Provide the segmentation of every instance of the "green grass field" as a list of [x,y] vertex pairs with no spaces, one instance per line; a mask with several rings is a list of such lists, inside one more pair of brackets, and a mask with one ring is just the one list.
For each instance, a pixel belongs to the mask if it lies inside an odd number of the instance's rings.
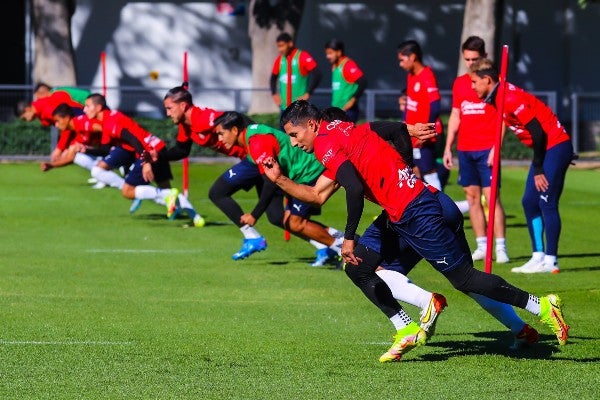
[[[269,249],[240,262],[230,260],[241,244],[241,233],[206,199],[208,188],[226,165],[191,165],[190,199],[208,221],[206,228],[183,228],[188,219],[166,220],[163,208],[146,201],[135,215],[128,215],[129,203],[114,189],[92,190],[86,182],[88,174],[76,165],[42,174],[34,163],[0,165],[0,269],[0,399],[516,399],[596,399],[600,397],[600,332],[599,321],[600,251],[597,238],[600,220],[600,171],[570,170],[561,204],[563,224],[559,275],[517,275],[509,270],[530,258],[530,245],[520,204],[526,169],[513,167],[503,170],[503,199],[508,217],[507,244],[512,263],[493,267],[495,272],[533,294],[559,293],[565,304],[565,315],[572,328],[568,345],[559,348],[553,335],[531,315],[519,309],[520,315],[542,333],[541,341],[531,349],[516,352],[507,349],[513,340],[507,330],[464,295],[452,289],[444,278],[423,262],[410,276],[418,285],[447,295],[449,305],[429,343],[407,354],[400,363],[380,365],[376,359],[388,348],[394,328],[340,270],[309,268],[315,249],[297,238],[285,243],[283,233],[261,220],[257,227],[268,237]],[[342,229],[345,221],[343,194],[338,192],[325,206],[319,220]],[[378,212],[377,208],[368,203],[361,225],[361,231]],[[247,210],[254,204],[256,196],[252,191],[237,197]],[[454,199],[462,199],[462,191],[454,182],[446,190]],[[180,164],[174,164],[175,183],[180,186]],[[407,305],[407,311],[416,319],[419,310]],[[472,244],[473,236],[467,221],[467,234]]]

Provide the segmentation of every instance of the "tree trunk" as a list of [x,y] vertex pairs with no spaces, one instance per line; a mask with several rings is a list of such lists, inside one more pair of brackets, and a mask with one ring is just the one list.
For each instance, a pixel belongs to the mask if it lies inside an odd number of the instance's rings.
[[[250,0],[248,9],[249,19],[248,33],[251,39],[252,55],[252,87],[256,89],[268,89],[273,63],[278,54],[276,46],[276,38],[281,32],[286,32],[294,37],[299,24],[305,0],[280,0],[275,2],[271,0]],[[273,102],[270,91],[253,91],[248,112],[250,114],[275,113],[280,110]]]
[[33,65],[33,82],[45,82],[51,86],[67,85],[72,86],[77,85],[74,58],[74,54],[71,37],[71,19],[75,6],[73,0],[32,0],[32,23],[35,40],[35,49]]
[[[496,0],[467,0],[464,13],[463,28],[461,39],[461,45],[470,36],[479,36],[486,42],[486,50],[490,59],[494,60],[494,55],[496,32],[496,20],[495,16],[496,4]],[[459,52],[458,71],[458,77],[467,71],[462,57],[462,52]]]

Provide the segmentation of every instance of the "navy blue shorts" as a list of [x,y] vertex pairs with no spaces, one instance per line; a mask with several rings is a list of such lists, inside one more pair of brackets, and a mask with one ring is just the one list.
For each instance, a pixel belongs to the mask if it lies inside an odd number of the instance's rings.
[[262,181],[261,175],[256,164],[253,163],[246,158],[245,158],[227,170],[221,175],[227,183],[234,187],[240,188],[247,191]]
[[415,165],[418,167],[419,171],[422,175],[433,172],[437,171],[437,164],[435,154],[435,143],[427,143],[422,148],[413,148],[413,156]]
[[[169,162],[165,157],[160,155],[157,161],[151,164],[154,177],[154,182],[160,183],[172,180],[173,178]],[[141,159],[136,159],[130,169],[125,178],[125,183],[134,186],[146,185],[150,182],[145,181],[142,174],[142,163]]]
[[107,156],[102,159],[108,165],[111,170],[118,168],[122,166],[128,168],[135,162],[136,158],[135,152],[129,151],[117,146],[113,147]]
[[[287,203],[286,206],[286,211],[290,211],[291,214],[302,217],[308,219],[310,216],[319,215],[321,214],[321,207],[306,203],[290,196],[286,196]],[[307,183],[308,186],[314,186],[318,178],[313,181],[314,182]]]
[[406,209],[400,221],[396,223],[390,221],[385,211],[371,224],[360,238],[359,243],[379,253],[383,259],[382,264],[384,268],[395,270],[406,275],[422,259],[426,259],[438,272],[447,272],[470,261],[471,254],[464,234],[462,214],[451,199],[441,191],[435,195],[426,188]]
[[481,151],[458,151],[459,173],[458,182],[462,187],[471,186],[477,186],[485,188],[491,187],[492,167],[487,165],[490,150],[485,150]]

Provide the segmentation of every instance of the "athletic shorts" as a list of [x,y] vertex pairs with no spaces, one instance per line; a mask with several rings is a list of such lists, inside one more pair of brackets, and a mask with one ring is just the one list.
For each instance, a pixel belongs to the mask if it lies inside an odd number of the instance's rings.
[[[299,216],[308,219],[310,216],[319,215],[321,214],[321,208],[308,203],[306,203],[290,196],[286,196],[286,200],[287,202],[286,207],[286,211],[290,211],[292,215]],[[307,184],[309,186],[314,186],[317,180]]]
[[[172,180],[173,178],[169,162],[166,158],[161,155],[160,154],[158,160],[151,164],[154,177],[154,182],[159,183]],[[136,159],[125,177],[125,183],[134,186],[146,185],[150,182],[145,181],[142,174],[142,159]]]
[[237,187],[247,191],[262,181],[261,175],[256,164],[253,163],[246,158],[245,158],[227,170],[221,175],[227,183],[234,187]]
[[379,253],[383,259],[382,266],[406,274],[422,259],[426,259],[438,272],[446,272],[463,265],[471,260],[471,255],[464,233],[462,221],[462,215],[452,200],[442,192],[434,194],[425,188],[409,205],[404,212],[400,221],[395,223],[389,220],[387,213],[383,212],[366,230],[360,238],[359,243]]
[[424,175],[429,172],[436,171],[435,143],[426,143],[423,147],[419,148],[413,148],[413,157],[415,165],[418,167],[420,173]]
[[459,173],[458,182],[462,187],[471,186],[477,186],[486,188],[491,186],[492,167],[487,165],[490,150],[484,150],[480,151],[458,151]]
[[102,159],[108,165],[111,170],[116,169],[123,166],[127,169],[135,162],[136,158],[135,152],[126,150],[121,147],[117,146],[113,147],[107,156]]

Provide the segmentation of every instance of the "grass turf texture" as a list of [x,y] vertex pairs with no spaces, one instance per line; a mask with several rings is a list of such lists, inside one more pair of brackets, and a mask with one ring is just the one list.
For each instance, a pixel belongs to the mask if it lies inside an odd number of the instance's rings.
[[[0,178],[1,264],[0,299],[0,399],[70,399],[74,398],[151,399],[371,399],[396,398],[429,399],[456,398],[597,399],[600,352],[598,317],[600,254],[596,233],[600,217],[600,177],[597,171],[570,170],[561,204],[563,227],[559,275],[521,275],[509,273],[510,268],[524,263],[531,253],[520,201],[526,169],[503,169],[503,201],[507,212],[509,265],[494,265],[494,272],[534,294],[558,293],[564,300],[567,320],[572,326],[570,342],[559,349],[554,336],[531,315],[519,309],[520,315],[542,333],[541,342],[532,348],[515,352],[508,349],[513,337],[467,297],[451,288],[444,278],[423,262],[411,273],[411,279],[425,288],[446,294],[449,304],[430,343],[407,354],[400,363],[379,365],[377,359],[391,344],[392,325],[339,270],[309,268],[315,248],[295,238],[285,243],[282,232],[261,219],[257,228],[266,235],[270,248],[243,261],[231,261],[231,256],[241,245],[241,233],[206,199],[209,186],[227,165],[190,165],[190,199],[207,220],[207,227],[183,229],[188,219],[166,220],[163,208],[146,200],[136,215],[128,215],[129,203],[114,189],[92,190],[85,182],[89,175],[76,165],[42,174],[36,164],[2,164]],[[316,219],[343,229],[345,219],[343,193],[336,193]],[[361,232],[379,211],[369,202],[361,223]],[[236,196],[247,211],[255,203],[255,193],[240,193]],[[453,183],[446,190],[454,199],[462,199],[461,189]],[[180,164],[174,164],[175,182],[180,187]],[[417,319],[419,310],[407,305],[406,310]],[[467,234],[472,244],[473,236],[467,219]]]

